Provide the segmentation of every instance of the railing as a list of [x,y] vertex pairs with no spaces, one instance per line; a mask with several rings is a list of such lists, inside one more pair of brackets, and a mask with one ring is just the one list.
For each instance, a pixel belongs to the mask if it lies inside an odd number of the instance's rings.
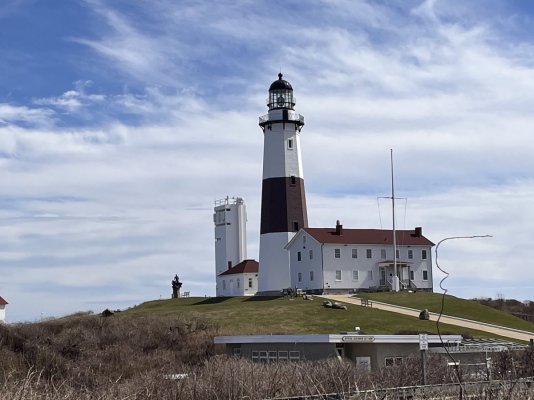
[[386,279],[386,286],[390,288],[388,289],[392,289],[393,288],[393,284],[392,280],[388,279]]
[[[289,113],[288,114],[288,121],[293,121],[297,122],[297,121],[303,124],[304,124],[304,117],[301,115],[295,112],[291,112]],[[259,117],[259,125],[264,124],[270,121],[269,113],[265,115]],[[277,119],[276,117],[271,120],[273,121],[277,121],[282,119]]]

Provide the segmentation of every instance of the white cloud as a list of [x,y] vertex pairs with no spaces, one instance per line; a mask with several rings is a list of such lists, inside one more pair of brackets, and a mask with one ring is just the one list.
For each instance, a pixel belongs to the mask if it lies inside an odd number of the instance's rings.
[[94,94],[87,94],[85,88],[92,85],[92,81],[77,81],[75,84],[75,90],[70,90],[57,97],[35,99],[34,104],[42,106],[50,106],[63,109],[69,112],[78,112],[85,106],[87,106],[93,103],[100,103],[106,101],[106,96]]
[[0,103],[0,127],[3,123],[4,125],[20,123],[38,126],[51,126],[54,122],[54,113],[52,110],[44,108],[31,108],[24,106],[18,106],[5,103]]

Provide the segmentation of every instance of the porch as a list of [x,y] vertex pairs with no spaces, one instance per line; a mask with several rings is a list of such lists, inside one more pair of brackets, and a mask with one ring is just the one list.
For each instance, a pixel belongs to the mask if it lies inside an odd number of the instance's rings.
[[[418,289],[413,280],[413,272],[411,269],[410,263],[406,261],[396,260],[397,276],[398,277],[401,290],[414,290]],[[379,274],[379,289],[384,290],[392,290],[393,284],[393,279],[395,267],[395,262],[392,260],[388,260],[377,263]]]

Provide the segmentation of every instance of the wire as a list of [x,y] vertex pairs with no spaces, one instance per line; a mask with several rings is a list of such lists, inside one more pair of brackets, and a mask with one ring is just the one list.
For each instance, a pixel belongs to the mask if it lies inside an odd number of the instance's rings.
[[440,288],[443,292],[441,303],[441,308],[438,317],[436,321],[436,327],[440,341],[448,356],[452,361],[455,368],[455,372],[460,386],[461,394],[464,389],[462,385],[461,374],[460,376],[458,363],[450,353],[444,343],[442,337],[439,327],[439,325],[444,309],[445,297],[448,290],[443,286],[443,282],[448,278],[450,274],[439,266],[438,259],[438,251],[440,244],[448,240],[459,239],[489,238],[493,236],[490,235],[474,235],[470,236],[458,236],[448,237],[443,239],[437,243],[435,251],[435,258],[436,266],[442,273],[446,275],[444,278],[442,278],[439,284]]

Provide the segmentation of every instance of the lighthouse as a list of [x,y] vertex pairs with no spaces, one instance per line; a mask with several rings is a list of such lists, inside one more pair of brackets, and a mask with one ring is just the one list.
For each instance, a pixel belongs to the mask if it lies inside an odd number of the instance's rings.
[[280,73],[277,80],[271,84],[267,101],[269,113],[259,118],[259,123],[264,135],[263,174],[260,237],[258,292],[263,295],[278,294],[281,290],[291,286],[289,252],[283,248],[301,228],[308,227],[300,144],[300,135],[305,118],[294,110],[295,102],[292,85]]

